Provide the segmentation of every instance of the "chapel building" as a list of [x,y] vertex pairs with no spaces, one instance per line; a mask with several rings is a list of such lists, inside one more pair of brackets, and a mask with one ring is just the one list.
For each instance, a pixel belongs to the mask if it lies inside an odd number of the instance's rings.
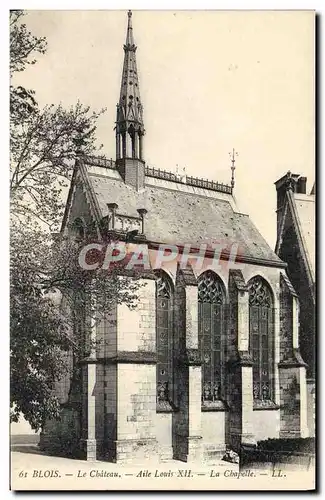
[[[254,445],[257,441],[269,438],[308,436],[306,365],[299,352],[299,300],[287,274],[287,265],[269,246],[246,214],[240,213],[233,195],[233,186],[152,168],[146,165],[144,147],[145,131],[131,12],[129,11],[121,86],[116,119],[116,161],[80,155],[75,166],[62,227],[62,234],[67,235],[80,231],[81,236],[93,231],[99,242],[109,238],[145,247],[154,257],[161,245],[176,246],[181,252],[190,250],[191,260],[163,262],[157,269],[153,265],[143,273],[137,308],[131,311],[126,305],[112,304],[110,314],[115,321],[101,322],[90,335],[105,341],[89,356],[75,361],[79,375],[61,381],[58,390],[64,411],[61,423],[49,422],[42,431],[41,446],[48,449],[65,436],[75,434],[75,446],[86,460],[103,459],[121,463],[142,461],[157,456],[161,460],[204,461],[211,462],[220,458],[228,446],[238,452],[242,445]],[[213,248],[217,241],[225,245],[219,261],[214,258]],[[237,250],[235,263],[230,257],[234,243]],[[202,246],[205,257],[198,263]]]

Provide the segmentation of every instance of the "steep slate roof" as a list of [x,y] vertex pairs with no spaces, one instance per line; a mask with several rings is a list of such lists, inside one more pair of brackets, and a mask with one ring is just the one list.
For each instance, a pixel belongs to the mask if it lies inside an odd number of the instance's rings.
[[122,181],[117,171],[104,168],[88,168],[88,177],[103,217],[108,214],[107,203],[118,203],[118,213],[130,216],[138,216],[137,208],[145,208],[148,212],[145,217],[145,233],[148,240],[161,243],[182,245],[187,243],[193,245],[222,241],[230,245],[234,243],[239,244],[241,254],[251,259],[272,261],[274,266],[284,264],[266,242],[247,215],[237,212],[232,195],[210,191],[199,188],[168,181],[158,183],[156,179],[146,177],[146,187],[139,192]]
[[315,281],[315,196],[311,194],[307,195],[293,193],[293,197],[297,214],[297,219],[296,223],[299,224],[302,238],[303,247],[311,270],[313,281]]

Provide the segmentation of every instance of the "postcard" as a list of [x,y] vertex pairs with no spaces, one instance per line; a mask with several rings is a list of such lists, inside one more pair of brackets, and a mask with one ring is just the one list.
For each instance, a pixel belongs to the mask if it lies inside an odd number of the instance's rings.
[[315,11],[192,10],[10,10],[10,294],[11,489],[16,491],[39,490],[153,490],[212,491],[261,490],[313,491],[315,487],[316,338],[315,301],[315,58]]

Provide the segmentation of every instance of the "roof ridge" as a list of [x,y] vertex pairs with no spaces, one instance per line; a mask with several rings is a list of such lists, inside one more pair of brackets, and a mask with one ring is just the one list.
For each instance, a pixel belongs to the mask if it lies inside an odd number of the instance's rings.
[[[185,174],[183,175],[178,174],[169,170],[162,169],[145,165],[145,176],[164,180],[192,186],[204,189],[220,192],[227,194],[233,194],[233,189],[231,185],[202,177],[199,177]],[[84,155],[82,159],[86,165],[112,169],[117,170],[116,163],[112,158],[108,158],[104,155]]]
[[169,171],[163,169],[147,166],[145,168],[145,175],[156,178],[160,178],[166,180],[189,185],[226,193],[231,195],[233,191],[232,186],[227,184],[220,182],[207,179],[202,177],[190,176],[186,174],[182,175]]
[[115,162],[112,158],[108,158],[104,155],[83,155],[82,159],[86,165],[93,166],[97,166],[107,168],[116,169]]

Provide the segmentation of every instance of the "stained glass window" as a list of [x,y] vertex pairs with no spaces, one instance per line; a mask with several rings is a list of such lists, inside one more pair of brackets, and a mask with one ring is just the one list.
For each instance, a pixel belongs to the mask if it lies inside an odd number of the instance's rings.
[[198,284],[198,300],[199,342],[202,358],[202,398],[203,402],[221,401],[223,394],[224,366],[225,357],[224,352],[225,345],[224,341],[225,325],[225,295],[223,285],[221,281],[213,271],[207,271],[200,276]]
[[253,361],[253,396],[255,401],[268,401],[272,400],[273,387],[272,386],[272,377],[274,357],[273,354],[273,320],[272,322],[273,306],[272,295],[269,286],[262,278],[257,276],[250,280],[249,285],[249,310],[250,332],[250,350]]
[[171,281],[166,273],[160,271],[156,273],[157,277],[156,284],[156,331],[157,353],[157,402],[160,407],[167,409],[172,398],[173,368],[173,290]]

